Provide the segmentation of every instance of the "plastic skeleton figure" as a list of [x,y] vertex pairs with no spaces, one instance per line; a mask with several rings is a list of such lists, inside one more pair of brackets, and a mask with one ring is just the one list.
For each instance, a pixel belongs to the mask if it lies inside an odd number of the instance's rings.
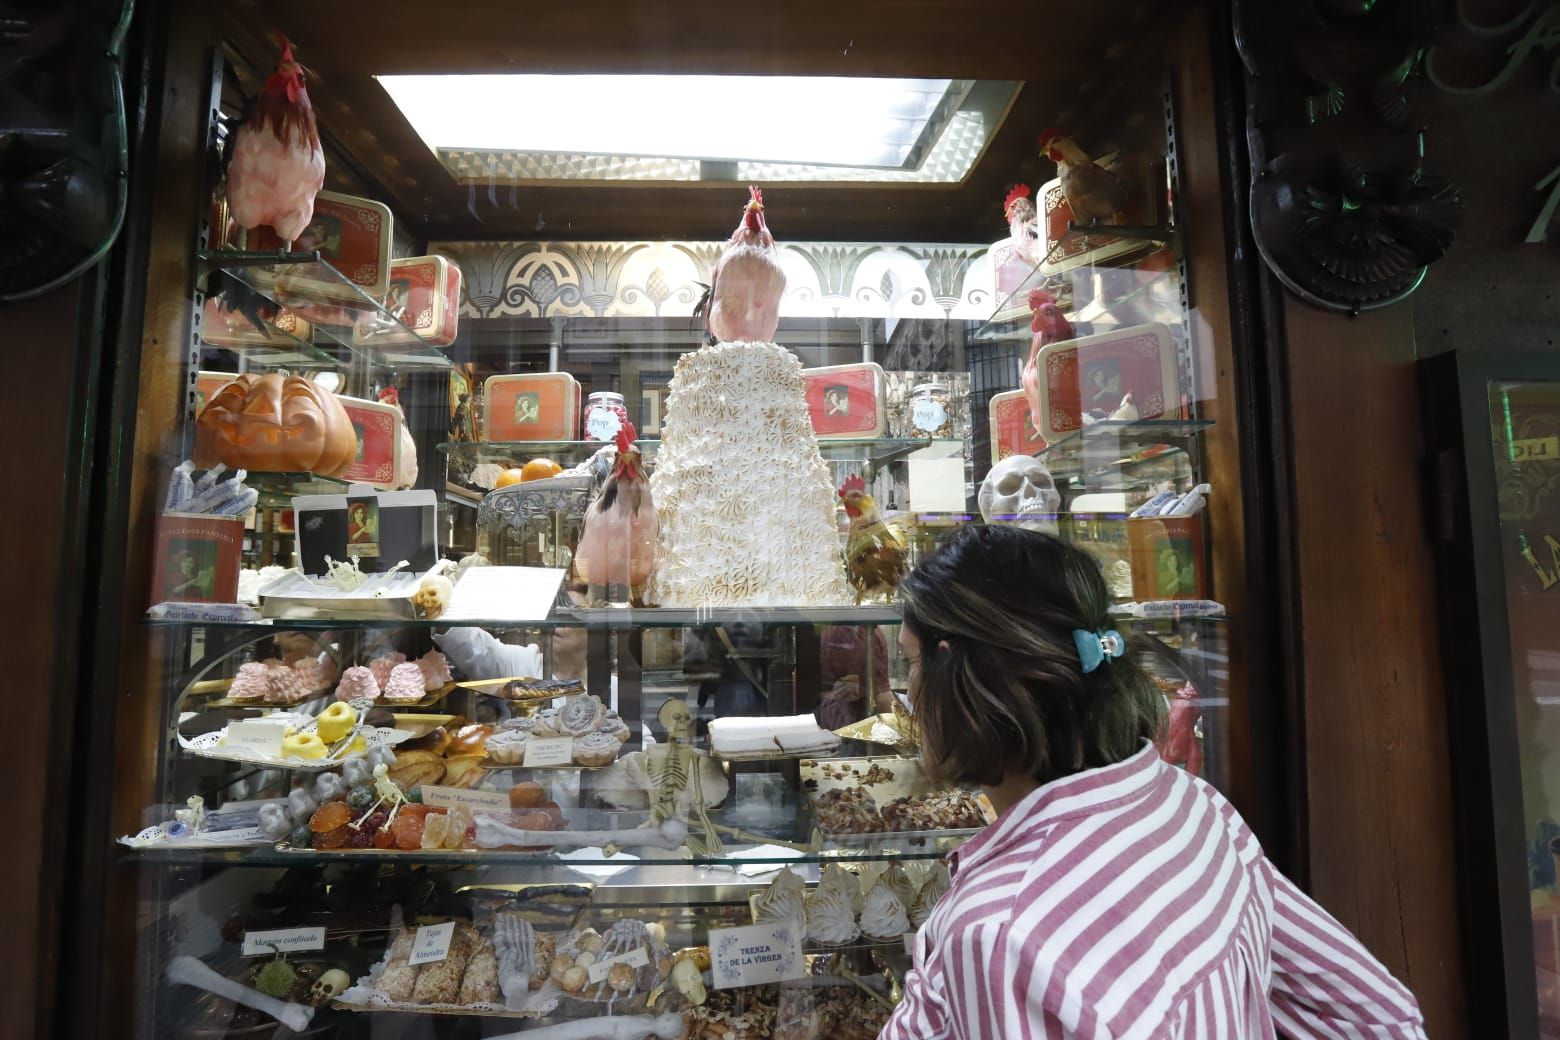
[[354,830],[359,830],[363,824],[382,804],[388,802],[393,806],[383,827],[387,828],[392,825],[400,808],[408,803],[402,791],[388,776],[387,766],[382,762],[374,767],[373,773],[374,779],[373,786],[379,797],[360,818],[349,825]]
[[[693,717],[684,701],[674,699],[668,701],[659,712],[658,720],[666,730],[667,741],[647,749],[647,772],[654,786],[647,826],[658,827],[666,820],[682,818],[685,795],[688,809],[702,827],[703,835],[696,837],[690,829],[687,844],[696,855],[720,856],[724,848],[706,812],[702,786],[700,763],[701,754],[691,746]],[[691,796],[686,795],[691,780]]]

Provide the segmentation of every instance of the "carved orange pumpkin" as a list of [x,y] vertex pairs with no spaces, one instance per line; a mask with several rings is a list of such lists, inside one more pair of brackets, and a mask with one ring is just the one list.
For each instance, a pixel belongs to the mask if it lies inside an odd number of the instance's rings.
[[204,467],[220,462],[229,467],[261,471],[311,472],[328,476],[338,475],[350,466],[357,452],[357,438],[347,414],[335,395],[302,377],[269,374],[261,376],[241,375],[215,392],[197,419],[195,452],[197,465]]

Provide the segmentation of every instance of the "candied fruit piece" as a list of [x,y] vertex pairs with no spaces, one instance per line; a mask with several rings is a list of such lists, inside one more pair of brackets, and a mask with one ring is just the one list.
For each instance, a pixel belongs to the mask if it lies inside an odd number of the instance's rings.
[[474,819],[471,811],[463,806],[458,806],[450,810],[444,843],[444,848],[455,849],[462,848],[465,844],[468,830],[474,828]]
[[344,824],[331,830],[322,832],[316,832],[314,843],[315,848],[322,849],[338,849],[345,846],[351,833],[351,828]]
[[294,828],[289,838],[289,844],[294,848],[308,848],[312,846],[313,834],[307,825]]
[[386,849],[394,847],[394,836],[390,828],[384,827],[381,820],[381,824],[373,829],[371,841],[374,848],[381,849]]
[[347,798],[349,806],[359,811],[367,810],[376,800],[375,792],[371,786],[365,785],[351,788]]
[[366,849],[372,847],[373,839],[373,833],[365,828],[354,829],[348,826],[348,837],[344,847],[354,849]]
[[314,812],[309,821],[309,828],[317,834],[335,830],[347,824],[353,815],[350,807],[343,801],[331,801],[321,806]]
[[426,849],[439,849],[444,845],[450,817],[444,814],[432,814],[425,818],[421,842],[421,848]]
[[420,848],[424,822],[420,816],[408,814],[400,814],[391,826],[395,847],[402,850],[415,850]]

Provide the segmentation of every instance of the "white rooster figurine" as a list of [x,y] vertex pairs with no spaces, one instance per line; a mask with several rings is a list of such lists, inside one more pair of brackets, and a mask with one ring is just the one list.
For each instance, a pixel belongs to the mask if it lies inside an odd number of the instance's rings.
[[291,42],[281,37],[282,53],[275,69],[252,104],[252,110],[237,131],[227,174],[227,197],[233,220],[246,230],[268,225],[289,245],[307,228],[313,217],[314,201],[323,184],[325,165],[315,117],[303,80],[303,69],[293,58]]
[[778,325],[780,301],[786,282],[773,237],[766,226],[761,189],[750,186],[750,199],[744,208],[742,218],[713,269],[706,320],[708,331],[716,342],[772,342]]

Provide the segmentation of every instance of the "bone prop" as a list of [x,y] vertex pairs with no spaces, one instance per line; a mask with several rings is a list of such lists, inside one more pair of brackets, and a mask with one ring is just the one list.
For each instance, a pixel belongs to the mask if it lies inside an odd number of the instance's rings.
[[652,1037],[661,1040],[673,1040],[683,1034],[684,1024],[681,1014],[668,1013],[657,1016],[614,1016],[581,1019],[541,1028],[533,1028],[489,1038],[489,1040],[644,1040]]
[[688,839],[688,827],[685,821],[670,818],[654,828],[640,828],[624,830],[586,831],[541,831],[516,828],[489,814],[476,814],[476,844],[480,848],[568,846],[575,847],[615,846],[620,848],[635,847],[649,847],[675,850]]
[[166,970],[167,978],[172,982],[193,986],[269,1015],[296,1032],[303,1032],[309,1024],[315,1009],[302,1005],[278,1000],[224,976],[192,956],[183,955],[173,958]]

